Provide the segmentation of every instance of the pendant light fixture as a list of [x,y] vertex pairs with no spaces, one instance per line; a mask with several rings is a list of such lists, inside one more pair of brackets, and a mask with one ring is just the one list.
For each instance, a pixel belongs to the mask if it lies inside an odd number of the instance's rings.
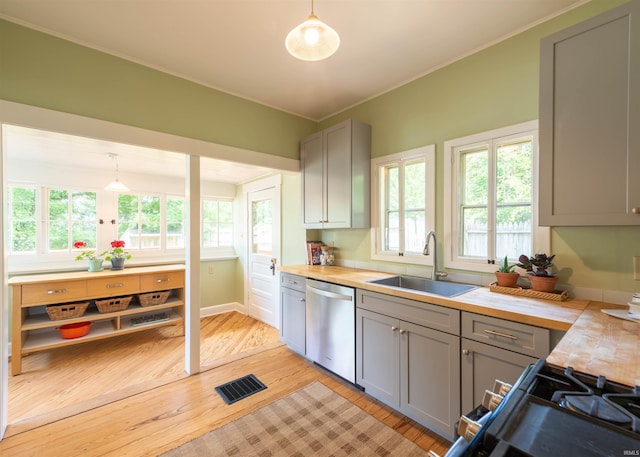
[[108,153],[107,156],[115,161],[116,167],[115,166],[116,173],[115,180],[108,184],[104,189],[105,190],[117,192],[128,192],[129,188],[119,181],[118,172],[118,164],[117,159],[118,155],[114,153]]
[[311,0],[311,13],[305,21],[290,31],[286,38],[285,44],[289,53],[300,60],[309,61],[318,61],[329,57],[336,52],[340,44],[340,39],[336,31],[318,19],[314,13],[313,0]]

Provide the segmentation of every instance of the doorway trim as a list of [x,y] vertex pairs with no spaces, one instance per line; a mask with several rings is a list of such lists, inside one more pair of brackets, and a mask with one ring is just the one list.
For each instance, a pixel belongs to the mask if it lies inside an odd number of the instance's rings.
[[[8,101],[0,99],[0,132],[3,124],[9,124],[62,133],[177,152],[185,154],[185,160],[192,156],[207,157],[288,171],[299,171],[299,160],[286,158],[258,152],[208,142],[140,128]],[[0,441],[3,437],[8,423],[8,309],[8,273],[6,269],[7,261],[5,250],[4,230],[5,214],[0,223],[0,249],[3,253],[0,269],[3,287],[0,297],[0,372]],[[188,344],[185,338],[185,356],[185,371],[190,374],[196,373],[188,371],[199,367],[199,345]],[[187,283],[187,305],[193,307],[191,317],[185,320],[185,331],[191,335],[190,323],[199,311],[199,298],[200,290],[192,290]],[[200,278],[200,261],[187,259],[188,273],[192,278]],[[0,181],[4,184],[6,177],[4,162],[3,144],[0,140]],[[191,283],[191,288],[200,283],[195,279]],[[194,165],[189,159],[190,167]]]

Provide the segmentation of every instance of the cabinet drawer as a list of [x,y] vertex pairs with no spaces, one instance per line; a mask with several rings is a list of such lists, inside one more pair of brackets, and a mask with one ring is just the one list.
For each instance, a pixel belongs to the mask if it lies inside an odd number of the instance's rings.
[[63,303],[69,301],[80,299],[85,297],[87,292],[87,284],[85,280],[71,281],[51,282],[35,284],[28,284],[22,285],[22,305],[33,305],[57,303]]
[[166,272],[141,275],[140,278],[140,288],[142,292],[149,291],[165,290],[184,287],[184,272],[180,271],[174,271],[170,272]]
[[356,306],[365,309],[403,320],[430,328],[454,334],[459,336],[460,330],[460,311],[455,309],[408,299],[362,290],[358,290],[356,297]]
[[470,339],[538,358],[546,358],[550,351],[550,334],[548,329],[528,325],[491,317],[471,313],[462,312],[462,336]]
[[93,297],[105,297],[109,296],[114,297],[122,295],[130,294],[139,292],[140,288],[140,278],[137,274],[130,276],[118,276],[106,278],[101,278],[91,279],[87,281],[88,296]]
[[281,287],[285,287],[303,292],[306,290],[306,281],[304,277],[299,276],[286,273],[281,273],[281,281],[280,283]]

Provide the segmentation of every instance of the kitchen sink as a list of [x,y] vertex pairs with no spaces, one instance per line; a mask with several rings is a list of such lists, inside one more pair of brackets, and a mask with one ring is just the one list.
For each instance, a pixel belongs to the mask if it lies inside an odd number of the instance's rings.
[[370,283],[397,289],[402,289],[423,292],[450,298],[467,292],[477,288],[479,286],[442,281],[435,281],[431,279],[404,275],[400,275],[374,280],[366,281]]

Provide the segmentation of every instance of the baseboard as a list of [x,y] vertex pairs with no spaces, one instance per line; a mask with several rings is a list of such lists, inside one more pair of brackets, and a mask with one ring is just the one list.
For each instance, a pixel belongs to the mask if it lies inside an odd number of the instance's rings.
[[238,312],[242,314],[246,314],[245,307],[241,304],[237,302],[232,302],[230,303],[205,307],[200,308],[200,318],[221,314],[229,312],[234,311]]

